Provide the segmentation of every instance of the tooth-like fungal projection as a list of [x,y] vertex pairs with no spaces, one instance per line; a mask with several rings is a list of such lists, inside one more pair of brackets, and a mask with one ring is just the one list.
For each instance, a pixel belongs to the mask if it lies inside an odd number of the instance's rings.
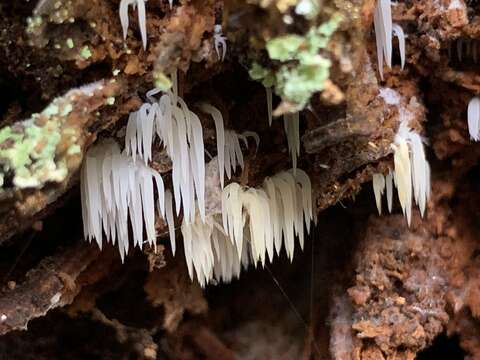
[[217,147],[218,161],[220,173],[220,177],[221,187],[224,188],[224,173],[223,169],[225,168],[225,155],[224,151],[225,147],[225,132],[224,128],[223,117],[221,113],[218,109],[211,105],[206,103],[200,104],[200,109],[204,112],[211,115],[215,123],[216,132],[217,138]]
[[480,137],[480,98],[476,96],[469,101],[467,113],[468,117],[468,128],[471,139],[475,141],[479,141]]
[[392,27],[391,4],[391,0],[377,0],[374,15],[374,22],[376,42],[378,69],[382,80],[383,80],[383,69],[384,59],[388,67],[391,67],[392,47]]
[[[222,30],[222,26],[218,24],[214,26],[214,45],[215,49],[218,59],[222,61],[223,62],[225,58],[227,50],[227,46],[226,42],[227,38],[223,35]],[[220,56],[220,46],[222,49],[222,53]]]
[[383,175],[381,174],[373,174],[372,179],[373,188],[378,212],[381,216],[382,212],[382,196],[384,192],[385,188],[385,179]]
[[393,36],[394,34],[397,38],[399,43],[399,49],[401,61],[401,69],[403,70],[404,68],[406,55],[405,52],[405,35],[403,30],[401,26],[397,24],[393,23],[392,26]]
[[283,118],[284,122],[284,127],[287,138],[288,147],[292,160],[292,165],[294,172],[297,167],[297,159],[300,154],[300,143],[299,120],[299,113],[297,112],[292,114],[285,114]]
[[145,2],[147,0],[121,0],[119,8],[119,15],[123,33],[124,40],[126,40],[129,26],[128,9],[131,4],[135,10],[137,7],[138,15],[138,21],[144,50],[146,49],[147,45],[146,15]]

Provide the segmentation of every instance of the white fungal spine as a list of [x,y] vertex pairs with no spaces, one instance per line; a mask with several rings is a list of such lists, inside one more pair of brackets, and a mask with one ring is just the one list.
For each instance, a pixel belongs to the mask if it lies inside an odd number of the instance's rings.
[[125,41],[127,37],[128,26],[129,28],[128,8],[131,4],[134,8],[138,8],[138,21],[144,50],[146,49],[147,43],[146,18],[145,0],[120,0],[119,15],[123,33],[123,37]]
[[476,96],[469,101],[467,113],[468,119],[468,128],[471,139],[475,141],[480,141],[480,98]]
[[297,159],[300,154],[300,143],[299,120],[299,113],[297,112],[295,113],[285,114],[283,118],[284,122],[284,126],[285,132],[287,136],[288,149],[292,159],[292,163],[293,171],[295,171],[297,167]]
[[403,214],[407,217],[407,222],[410,226],[411,218],[412,196],[419,208],[422,217],[423,217],[428,199],[430,196],[430,168],[424,150],[423,141],[419,134],[412,130],[403,122],[401,124],[396,136],[394,142],[391,146],[394,151],[394,162],[395,170],[390,172],[384,179],[382,174],[374,174],[372,179],[377,208],[381,215],[381,198],[386,187],[388,207],[390,213],[392,208],[392,178],[398,191],[398,196]]
[[392,23],[391,8],[391,0],[377,0],[374,15],[374,23],[376,40],[377,56],[378,67],[381,79],[383,80],[383,71],[384,59],[387,66],[391,69],[392,59],[392,39],[394,35],[398,38],[401,61],[401,67],[403,70],[405,63],[405,35],[402,27],[398,24]]
[[273,111],[272,100],[272,91],[271,87],[265,87],[266,93],[267,105],[267,109],[269,125],[270,127],[272,124],[272,120],[273,116],[272,115]]
[[241,134],[237,134],[234,130],[225,130],[224,126],[223,117],[220,111],[212,105],[205,103],[199,105],[201,110],[206,113],[211,115],[215,123],[217,139],[217,156],[220,174],[220,179],[221,187],[224,188],[224,178],[226,173],[228,179],[230,179],[238,164],[243,171],[244,163],[243,155],[240,144],[240,140],[242,140],[248,149],[248,142],[247,138],[251,137],[255,140],[257,149],[259,145],[260,139],[256,132],[246,131]]
[[376,41],[378,66],[381,78],[383,81],[383,62],[384,58],[388,67],[391,67],[392,41],[392,28],[391,5],[391,0],[377,0],[374,15],[374,22]]
[[403,30],[401,26],[395,23],[393,23],[392,28],[393,34],[397,37],[399,44],[399,49],[401,60],[401,68],[403,71],[404,67],[406,54],[405,56],[405,35]]
[[[143,247],[143,229],[145,228],[147,244],[156,247],[154,189],[157,194],[157,210],[159,215],[165,218],[165,208],[171,208],[171,196],[166,196],[163,181],[159,174],[140,161],[134,162],[132,158],[120,152],[119,146],[113,140],[107,140],[91,148],[87,153],[81,173],[81,184],[82,212],[85,237],[89,240],[95,239],[101,249],[103,241],[103,232],[105,233],[107,242],[118,243],[119,252],[123,260],[129,249],[128,218],[132,226],[133,242],[134,246]],[[175,246],[175,240],[173,220],[167,213],[167,223],[171,230],[170,234],[173,249]]]
[[374,194],[376,202],[377,209],[380,215],[382,214],[382,205],[381,200],[384,193],[385,187],[385,179],[383,175],[381,174],[373,174],[372,179]]
[[[227,50],[227,46],[226,42],[227,38],[223,35],[222,30],[222,26],[218,24],[214,25],[214,45],[215,49],[218,59],[222,61],[223,62],[226,55]],[[220,56],[220,45],[222,48],[222,53]]]

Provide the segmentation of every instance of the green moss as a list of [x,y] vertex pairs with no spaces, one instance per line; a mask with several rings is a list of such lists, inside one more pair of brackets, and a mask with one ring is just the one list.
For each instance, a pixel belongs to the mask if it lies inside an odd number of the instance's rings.
[[249,72],[252,79],[259,81],[266,87],[273,86],[277,94],[284,100],[293,104],[293,110],[297,111],[303,109],[313,94],[324,89],[325,82],[329,77],[330,73],[331,61],[320,53],[327,47],[332,35],[336,30],[342,20],[341,16],[335,14],[330,20],[318,26],[312,27],[305,35],[289,34],[271,39],[266,45],[267,52],[271,60],[281,62],[275,70],[270,70],[254,62]]

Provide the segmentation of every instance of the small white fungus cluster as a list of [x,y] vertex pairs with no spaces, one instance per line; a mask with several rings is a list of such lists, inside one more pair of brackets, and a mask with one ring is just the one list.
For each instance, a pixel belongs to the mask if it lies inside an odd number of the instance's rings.
[[[218,59],[222,61],[223,62],[226,55],[227,50],[227,46],[226,42],[227,38],[223,35],[222,30],[222,26],[218,24],[214,26],[214,45],[215,49]],[[222,49],[222,53],[220,56],[220,46]]]
[[403,30],[400,25],[392,23],[391,8],[391,0],[377,0],[374,15],[374,23],[376,40],[377,56],[378,67],[381,79],[383,80],[383,71],[384,59],[387,66],[391,69],[392,59],[392,40],[393,36],[397,36],[399,43],[399,48],[401,59],[401,68],[403,69],[405,62],[405,36]]
[[289,258],[293,258],[296,236],[302,249],[304,242],[304,225],[308,233],[313,219],[311,184],[308,175],[298,168],[296,172],[286,171],[265,179],[262,188],[245,188],[234,182],[225,187],[222,196],[222,227],[215,216],[210,216],[205,223],[198,220],[192,223],[183,222],[182,229],[186,260],[189,267],[189,274],[193,279],[194,271],[199,283],[203,285],[214,279],[218,281],[229,281],[239,275],[242,263],[245,267],[250,263],[264,265],[267,258],[272,261],[275,253],[279,255],[283,245]]
[[171,193],[164,190],[163,180],[159,174],[141,161],[134,161],[132,157],[120,152],[118,144],[112,140],[107,140],[91,148],[87,153],[81,173],[81,185],[82,211],[85,237],[91,241],[95,239],[101,249],[104,232],[106,236],[106,241],[118,246],[122,262],[129,249],[129,218],[131,226],[134,246],[143,247],[144,239],[143,229],[145,228],[147,243],[155,247],[156,242],[155,223],[155,203],[154,189],[157,194],[157,211],[159,215],[166,219],[169,228],[172,248],[175,249],[175,241]]
[[[144,51],[147,46],[147,40],[146,17],[146,13],[145,2],[148,0],[121,0],[119,8],[119,15],[123,33],[124,40],[126,40],[129,26],[129,19],[128,12],[129,6],[131,6],[138,11],[138,22],[142,40]],[[173,0],[169,0],[170,9],[172,8]]]
[[288,149],[292,159],[292,165],[294,172],[297,167],[297,159],[300,154],[300,139],[299,122],[299,112],[294,112],[296,113],[291,113],[283,115],[284,127],[287,138]]
[[404,215],[406,216],[409,225],[411,220],[412,196],[420,210],[421,216],[424,215],[426,204],[430,195],[430,168],[426,158],[422,139],[419,134],[408,127],[403,121],[395,137],[394,143],[391,145],[394,152],[394,161],[395,171],[390,171],[385,177],[381,174],[374,174],[372,180],[374,193],[378,210],[381,215],[381,198],[386,188],[388,209],[391,213],[393,198],[392,181],[397,188],[399,201]]
[[[300,143],[299,112],[293,113],[288,113],[283,116],[284,128],[287,138],[288,149],[292,160],[292,165],[294,172],[297,167],[297,160],[300,153]],[[270,87],[265,87],[266,90],[267,108],[269,126],[273,125],[272,124],[273,116],[272,95],[272,91]]]
[[193,221],[197,207],[203,220],[205,216],[205,169],[203,132],[200,120],[196,114],[191,111],[176,91],[177,86],[176,75],[173,75],[173,91],[168,91],[162,94],[158,100],[154,97],[161,91],[157,89],[152,90],[147,93],[148,102],[142,105],[139,110],[131,114],[127,126],[125,141],[125,147],[126,153],[134,158],[140,156],[148,163],[151,159],[151,148],[155,135],[164,145],[167,153],[172,161],[172,180],[177,216],[183,207],[183,215],[187,222]]
[[247,138],[251,137],[255,140],[257,149],[261,140],[255,132],[248,131],[238,134],[232,130],[224,130],[224,124],[223,117],[220,111],[212,105],[205,103],[198,105],[202,111],[210,115],[213,119],[215,124],[217,141],[217,154],[220,176],[221,187],[224,188],[225,173],[230,180],[233,171],[234,173],[238,164],[244,170],[244,164],[243,155],[240,144],[240,140],[242,140],[248,149],[248,142]]

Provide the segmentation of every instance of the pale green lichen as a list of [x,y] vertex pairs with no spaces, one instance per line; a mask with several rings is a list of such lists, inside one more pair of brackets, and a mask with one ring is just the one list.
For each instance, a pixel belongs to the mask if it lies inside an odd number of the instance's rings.
[[88,46],[84,46],[81,50],[80,52],[80,56],[83,58],[88,59],[92,57],[92,53]]
[[74,47],[74,43],[72,39],[73,38],[68,38],[66,42],[66,44],[69,49],[73,49]]
[[67,149],[67,154],[69,155],[73,155],[81,153],[81,147],[79,145],[75,144],[71,146],[70,146],[68,150]]
[[[0,171],[2,179],[0,188],[4,183],[4,174],[11,173],[13,177],[13,185],[18,188],[40,187],[47,182],[60,182],[64,180],[68,173],[67,165],[65,159],[56,160],[58,145],[62,137],[63,130],[75,131],[70,128],[63,129],[66,116],[74,109],[70,103],[62,99],[57,99],[40,114],[33,114],[32,118],[12,127],[8,126],[0,130]],[[67,152],[74,154],[79,151],[79,146],[72,145]]]
[[172,82],[169,77],[167,77],[164,73],[160,72],[154,72],[154,86],[162,91],[166,91],[172,87]]
[[331,61],[319,52],[326,49],[333,33],[335,32],[342,20],[341,16],[335,14],[330,20],[317,27],[312,27],[305,35],[289,34],[271,39],[266,45],[266,49],[271,60],[277,61],[282,64],[275,71],[261,66],[257,63],[253,64],[249,72],[252,79],[261,81],[264,86],[269,87],[273,85],[276,93],[284,100],[293,104],[292,111],[298,111],[304,108],[310,98],[315,92],[322,91],[330,74]]

